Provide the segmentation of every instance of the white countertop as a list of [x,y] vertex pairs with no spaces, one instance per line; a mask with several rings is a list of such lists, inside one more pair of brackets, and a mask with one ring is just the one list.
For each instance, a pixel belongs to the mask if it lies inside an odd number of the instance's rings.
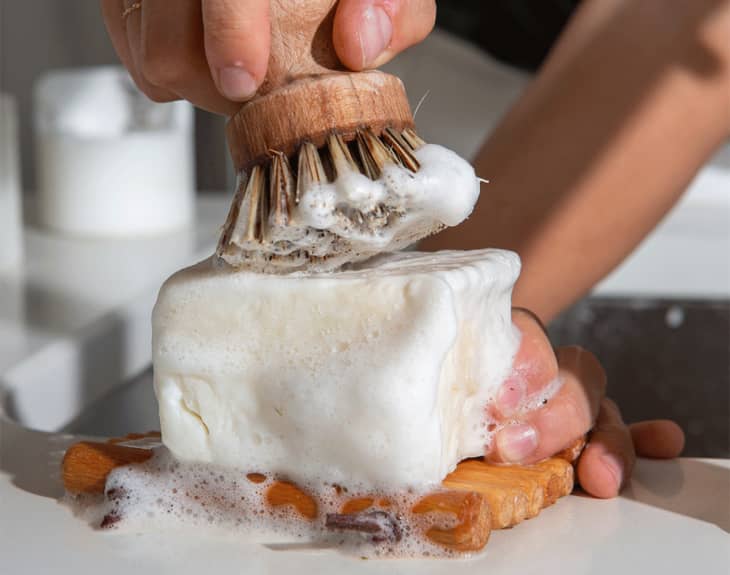
[[5,423],[0,429],[5,450],[10,444],[23,445],[25,451],[3,459],[0,469],[0,556],[4,574],[47,573],[76,575],[82,573],[159,575],[164,573],[197,574],[214,570],[218,573],[288,573],[313,574],[336,573],[448,573],[531,574],[560,573],[564,575],[580,574],[655,573],[685,575],[689,572],[720,574],[730,571],[730,461],[687,459],[671,461],[639,460],[631,485],[619,498],[604,501],[573,494],[543,511],[539,517],[508,530],[493,532],[484,552],[469,560],[435,560],[363,561],[347,557],[332,549],[284,548],[243,541],[240,537],[206,535],[189,531],[137,533],[95,532],[54,499],[61,493],[57,475],[61,452],[74,438],[30,431]]

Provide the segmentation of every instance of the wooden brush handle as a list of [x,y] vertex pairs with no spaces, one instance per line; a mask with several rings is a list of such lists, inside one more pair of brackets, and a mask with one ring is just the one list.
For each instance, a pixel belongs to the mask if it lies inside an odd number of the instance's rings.
[[257,93],[258,98],[298,80],[304,78],[346,71],[337,57],[332,40],[332,32],[337,0],[271,0],[271,45],[267,76]]
[[389,126],[399,129],[413,126],[413,119],[403,86],[399,78],[376,71],[353,73],[345,71],[336,54],[332,42],[332,28],[337,0],[271,0],[271,51],[267,76],[256,96],[231,118],[227,127],[227,138],[235,167],[239,170],[247,170],[254,165],[267,162],[273,149],[291,157],[305,140],[320,147],[330,132],[336,131],[348,139],[354,137],[357,129],[366,126],[378,133]]

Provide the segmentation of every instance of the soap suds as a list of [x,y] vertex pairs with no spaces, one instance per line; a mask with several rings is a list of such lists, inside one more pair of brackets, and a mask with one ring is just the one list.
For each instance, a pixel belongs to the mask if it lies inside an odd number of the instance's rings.
[[[314,518],[305,518],[291,504],[273,506],[266,496],[274,483],[282,479],[208,464],[183,463],[176,460],[165,447],[157,446],[153,457],[145,463],[119,467],[108,475],[104,495],[66,495],[64,501],[76,514],[95,528],[125,532],[171,531],[191,529],[198,534],[234,533],[243,539],[266,544],[309,544],[314,548],[331,547],[359,557],[450,557],[453,552],[428,540],[424,534],[432,525],[447,529],[457,525],[456,516],[446,513],[415,514],[410,510],[427,492],[411,491],[397,493],[356,492],[332,483],[319,482],[298,486],[317,503]],[[353,523],[345,504],[365,500],[366,504],[358,506],[356,519],[365,520],[371,528],[366,532],[336,527]]]
[[267,221],[264,241],[250,239],[242,228],[233,231],[218,251],[222,259],[232,266],[270,273],[284,273],[296,270],[329,271],[337,269],[348,263],[361,261],[381,253],[398,251],[448,226],[456,226],[470,215],[478,197],[480,184],[471,165],[452,151],[434,144],[426,144],[413,153],[421,166],[415,173],[399,165],[386,165],[376,181],[357,171],[349,170],[338,174],[333,182],[310,185],[299,200],[289,221],[283,226]]

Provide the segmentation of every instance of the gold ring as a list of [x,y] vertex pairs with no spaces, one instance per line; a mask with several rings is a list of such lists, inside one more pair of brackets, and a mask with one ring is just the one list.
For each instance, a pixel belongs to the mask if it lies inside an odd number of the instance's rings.
[[142,4],[139,0],[130,5],[126,8],[124,10],[122,13],[122,19],[126,19],[131,13],[137,10],[141,9]]

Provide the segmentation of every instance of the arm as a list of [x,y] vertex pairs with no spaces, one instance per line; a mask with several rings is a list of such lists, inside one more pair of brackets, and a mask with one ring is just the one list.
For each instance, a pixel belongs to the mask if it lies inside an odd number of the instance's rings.
[[699,169],[730,132],[730,0],[585,0],[530,88],[525,93],[482,148],[475,162],[478,174],[491,180],[469,221],[422,243],[425,249],[498,247],[516,250],[523,258],[523,273],[515,292],[514,304],[535,310],[545,321],[552,318],[612,270],[666,214]]

